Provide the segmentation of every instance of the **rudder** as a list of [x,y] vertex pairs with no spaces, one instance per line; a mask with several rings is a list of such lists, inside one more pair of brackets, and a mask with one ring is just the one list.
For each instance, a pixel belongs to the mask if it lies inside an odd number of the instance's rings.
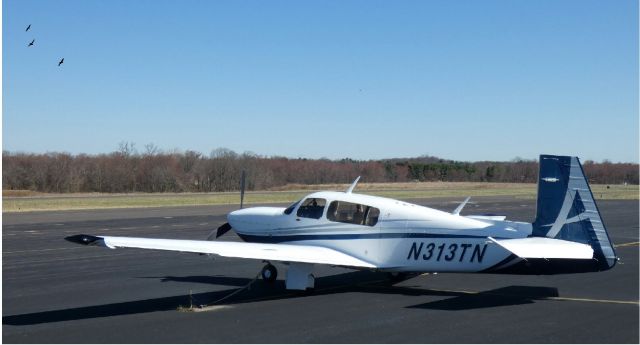
[[610,269],[615,265],[617,258],[589,186],[580,163],[578,157],[545,155],[540,155],[540,163],[538,185],[537,214],[533,224],[532,235],[536,237],[547,237],[588,244],[594,249],[594,257],[598,262],[598,269],[603,270]]

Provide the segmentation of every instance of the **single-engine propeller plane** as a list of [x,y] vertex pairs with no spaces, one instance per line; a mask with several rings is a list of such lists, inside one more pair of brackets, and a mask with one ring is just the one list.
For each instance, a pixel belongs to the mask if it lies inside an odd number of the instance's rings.
[[577,157],[541,155],[538,185],[537,214],[533,223],[505,220],[506,216],[484,215],[459,215],[468,198],[451,213],[392,199],[353,193],[358,179],[344,192],[323,191],[310,194],[288,207],[254,207],[237,210],[228,214],[226,223],[217,229],[216,238],[231,230],[235,231],[244,242],[164,239],[83,235],[69,236],[67,240],[77,243],[112,248],[137,248],[211,254],[228,257],[262,260],[268,264],[261,270],[264,281],[275,281],[278,272],[271,262],[280,262],[288,266],[285,279],[286,289],[303,290],[314,287],[313,265],[328,265],[387,272],[393,274],[427,272],[475,272],[521,274],[553,274],[604,271],[616,265],[617,258],[580,163]]

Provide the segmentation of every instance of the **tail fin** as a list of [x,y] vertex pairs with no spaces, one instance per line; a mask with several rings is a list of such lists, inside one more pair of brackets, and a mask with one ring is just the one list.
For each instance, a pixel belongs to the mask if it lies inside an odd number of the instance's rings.
[[594,257],[598,262],[598,269],[603,270],[610,269],[615,265],[617,258],[589,186],[580,163],[578,157],[563,156],[541,155],[540,160],[538,187],[537,214],[533,226],[532,235],[538,237],[547,237],[588,244],[594,249]]

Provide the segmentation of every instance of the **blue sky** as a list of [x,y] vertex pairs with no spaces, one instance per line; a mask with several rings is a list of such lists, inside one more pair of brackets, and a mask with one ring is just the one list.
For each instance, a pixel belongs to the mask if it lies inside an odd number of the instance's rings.
[[[513,0],[491,1],[186,1],[4,0],[2,9],[3,69],[3,150],[35,152],[104,153],[114,151],[120,141],[134,142],[140,151],[150,142],[165,150],[195,150],[207,154],[217,147],[288,157],[377,159],[428,154],[456,160],[509,160],[515,157],[536,158],[541,153],[576,155],[584,159],[638,162],[638,1],[537,1]],[[34,47],[26,46],[34,38]]]

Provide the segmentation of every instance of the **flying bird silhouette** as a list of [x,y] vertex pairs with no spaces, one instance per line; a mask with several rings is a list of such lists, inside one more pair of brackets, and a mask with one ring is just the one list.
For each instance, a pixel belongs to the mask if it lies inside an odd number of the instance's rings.
[[25,31],[28,31],[30,29],[31,25],[32,24],[29,24]]
[[28,47],[33,46],[35,41],[35,39],[33,39],[28,45]]
[[63,58],[59,61],[58,66],[59,66],[64,62],[64,58]]

